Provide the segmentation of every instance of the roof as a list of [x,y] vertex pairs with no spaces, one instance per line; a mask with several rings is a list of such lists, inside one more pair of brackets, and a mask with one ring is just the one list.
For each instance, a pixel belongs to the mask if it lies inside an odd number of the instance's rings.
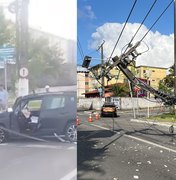
[[161,67],[157,67],[144,65],[139,65],[141,66],[136,66],[136,68],[146,67],[147,68],[151,68],[162,69],[166,69],[167,71],[168,68]]
[[88,72],[90,71],[86,68],[79,66],[77,66],[77,72]]

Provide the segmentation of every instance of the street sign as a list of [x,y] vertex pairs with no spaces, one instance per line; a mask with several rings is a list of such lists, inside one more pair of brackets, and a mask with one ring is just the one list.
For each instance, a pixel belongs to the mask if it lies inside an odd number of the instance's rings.
[[22,67],[19,72],[20,76],[24,78],[28,76],[28,69],[24,67]]
[[1,47],[0,50],[0,61],[13,61],[15,58],[15,48],[13,47]]

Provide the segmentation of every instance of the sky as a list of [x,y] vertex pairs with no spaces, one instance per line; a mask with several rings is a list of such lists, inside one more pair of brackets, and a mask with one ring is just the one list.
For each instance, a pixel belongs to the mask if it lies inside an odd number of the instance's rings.
[[[78,64],[82,64],[83,55],[87,55],[92,57],[91,65],[95,65],[101,62],[100,59],[100,52],[96,51],[104,39],[104,59],[107,59],[109,57],[120,34],[131,9],[135,1],[136,0],[78,0],[77,4],[77,34],[80,45],[81,43],[81,48],[78,48],[77,54]],[[174,61],[174,57],[173,53],[174,49],[174,4],[172,3],[170,7],[166,11],[159,20],[154,26],[144,39],[144,42],[137,48],[138,52],[146,52],[137,58],[136,62],[137,66],[140,65],[144,65],[158,67],[163,67],[167,68],[173,65]],[[155,0],[137,0],[136,4],[123,33],[114,52],[112,58],[116,55],[120,55],[124,47],[128,44],[138,28],[142,22],[145,16],[148,12],[154,1]],[[171,1],[172,0],[157,0],[153,8],[139,31],[134,39],[133,44],[140,40],[144,35],[151,27],[156,20],[161,14]]]
[[[51,33],[67,39],[76,40],[77,38],[77,1],[75,0],[29,0],[29,26],[33,28],[39,29],[39,30]],[[4,4],[6,7],[11,2],[13,2],[13,0],[0,0],[0,5]],[[14,15],[8,12],[7,8],[6,9],[7,17],[14,19]]]

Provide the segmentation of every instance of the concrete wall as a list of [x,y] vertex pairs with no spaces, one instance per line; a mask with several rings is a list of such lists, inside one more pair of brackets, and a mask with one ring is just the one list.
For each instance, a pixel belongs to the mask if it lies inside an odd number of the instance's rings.
[[77,104],[77,108],[80,109],[100,109],[105,100],[104,98],[79,98]]
[[[128,109],[132,109],[133,107],[138,108],[147,108],[148,106],[151,107],[155,107],[160,106],[160,104],[152,101],[155,101],[154,99],[150,99],[151,101],[149,101],[143,98],[125,98],[121,97],[120,100],[118,109],[126,110]],[[100,109],[102,105],[105,101],[105,99],[103,98],[79,98],[78,101],[77,108],[80,109]]]
[[145,108],[149,106],[150,107],[155,107],[160,106],[160,104],[155,102],[156,100],[151,98],[150,101],[143,98],[119,98],[121,99],[120,102],[120,109],[132,109],[133,107],[138,108]]

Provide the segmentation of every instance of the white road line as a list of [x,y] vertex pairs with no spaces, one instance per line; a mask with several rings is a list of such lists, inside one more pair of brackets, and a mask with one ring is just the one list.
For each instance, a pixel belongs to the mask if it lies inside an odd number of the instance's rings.
[[67,180],[72,179],[72,178],[77,176],[77,169],[75,169],[69,173],[65,176],[60,179],[61,180]]
[[[158,144],[156,143],[151,142],[147,140],[146,140],[136,137],[129,135],[124,134],[124,136],[129,138],[137,140],[142,142],[145,143],[158,147],[166,150],[171,152],[176,153],[176,150],[169,148],[166,147]],[[97,127],[101,129],[110,130],[110,129],[97,125],[93,124],[89,124],[92,126]]]
[[77,149],[73,146],[66,149],[70,150]]
[[89,124],[92,126],[97,127],[101,129],[107,130],[111,130],[108,128],[107,128],[97,125],[93,124]]
[[166,147],[158,144],[156,143],[151,142],[140,138],[129,135],[124,134],[124,136],[129,138],[137,140],[151,145],[164,149],[168,151],[176,153],[176,150],[169,148]]

